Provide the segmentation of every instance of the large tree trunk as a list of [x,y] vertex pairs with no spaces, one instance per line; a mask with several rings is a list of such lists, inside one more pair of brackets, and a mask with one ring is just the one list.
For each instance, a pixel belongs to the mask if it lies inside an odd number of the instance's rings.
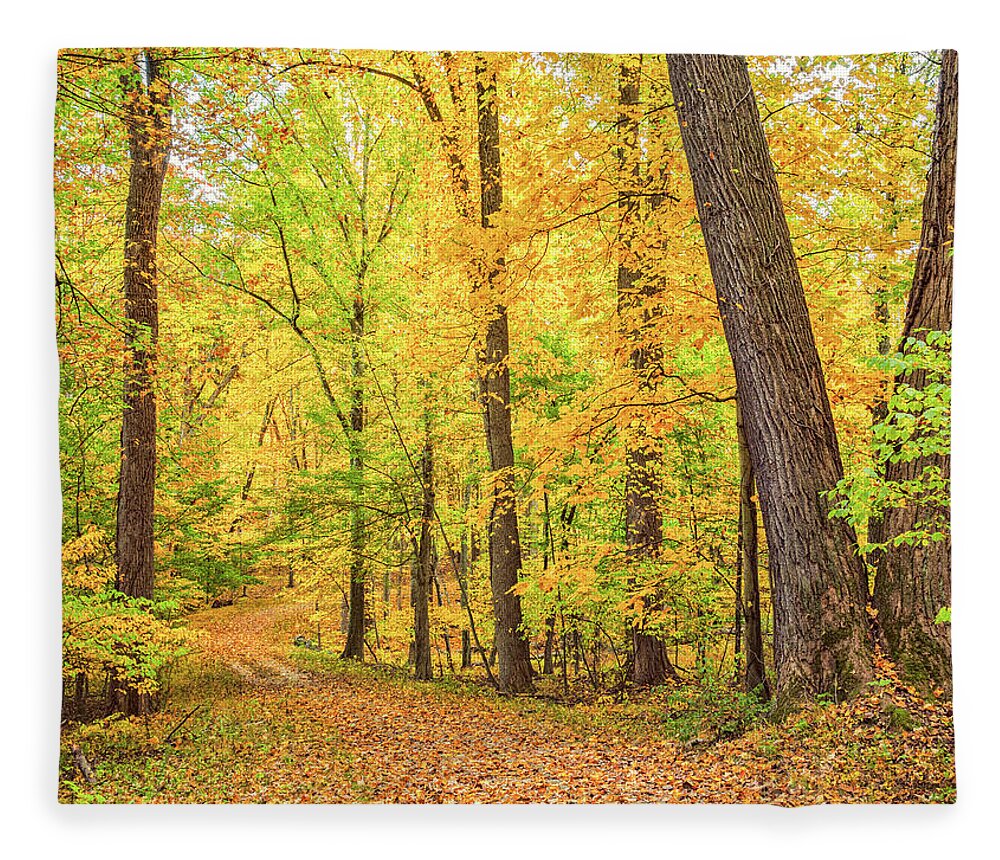
[[[524,692],[532,688],[532,672],[528,641],[523,631],[520,598],[512,590],[517,584],[521,567],[521,550],[518,528],[510,404],[509,341],[507,312],[501,283],[505,264],[502,258],[489,256],[479,261],[480,270],[476,290],[484,294],[487,320],[484,343],[478,352],[481,397],[493,487],[488,536],[496,644],[499,663],[498,681],[501,692]],[[499,124],[496,100],[496,75],[487,59],[478,53],[475,59],[481,192],[481,227],[490,229],[490,217],[501,208],[502,200]]]
[[363,661],[366,626],[366,589],[364,495],[364,395],[362,384],[365,368],[362,341],[365,329],[365,308],[363,296],[364,274],[359,275],[358,294],[355,299],[351,321],[352,347],[349,448],[350,452],[350,475],[352,491],[350,547],[350,571],[348,631],[342,658]]
[[156,402],[154,384],[158,328],[157,269],[156,252],[159,215],[164,178],[169,159],[170,133],[169,85],[159,58],[147,52],[136,59],[138,67],[123,76],[125,95],[124,113],[129,139],[130,167],[125,229],[124,282],[126,349],[124,368],[124,401],[121,440],[121,466],[117,510],[116,549],[117,573],[116,588],[127,595],[152,599],[154,580],[153,545],[153,513],[156,467]]
[[755,486],[753,470],[745,435],[741,411],[737,404],[737,430],[740,472],[739,509],[739,571],[742,588],[741,603],[745,644],[745,688],[748,693],[756,693],[763,702],[770,698],[770,689],[765,670],[759,585],[757,510],[754,498]]
[[[152,599],[154,586],[154,498],[156,474],[156,410],[155,377],[158,330],[157,265],[156,252],[160,205],[171,140],[170,89],[161,58],[145,51],[135,58],[135,67],[122,75],[124,94],[123,112],[129,139],[130,170],[125,225],[124,273],[125,349],[121,455],[116,528],[116,588],[128,596]],[[112,707],[129,714],[148,710],[148,698],[112,683]]]
[[433,451],[429,422],[425,426],[425,436],[420,461],[422,492],[421,524],[417,546],[417,562],[411,592],[414,615],[414,673],[417,680],[432,680],[431,643],[429,620],[429,601],[433,572],[432,531],[435,501]]
[[[633,372],[637,389],[645,399],[654,400],[662,365],[660,351],[651,342],[659,284],[651,279],[644,279],[631,245],[641,217],[639,186],[641,180],[639,138],[639,106],[641,59],[641,55],[624,59],[620,66],[617,158],[620,184],[618,204],[623,257],[617,269],[617,311],[629,367]],[[629,425],[624,434],[626,469],[625,522],[626,558],[631,565],[657,557],[662,544],[662,518],[658,505],[662,451],[660,443],[644,426]],[[637,686],[655,686],[677,677],[662,639],[645,630],[643,617],[631,622],[632,658],[630,668],[630,678]],[[642,604],[643,615],[653,607],[645,597]]]
[[872,650],[860,587],[864,572],[852,528],[841,520],[830,520],[822,493],[831,490],[842,477],[842,464],[820,361],[776,179],[744,58],[714,55],[672,55],[669,59],[671,83],[723,325],[732,358],[767,539],[776,633],[775,655],[779,692],[787,700],[826,692],[837,697],[859,691],[872,676]]
[[[950,693],[952,684],[950,625],[933,623],[938,610],[951,604],[951,534],[946,532],[946,540],[920,545],[889,545],[879,561],[873,593],[880,628],[891,655],[909,679],[923,684],[940,686]],[[923,339],[928,331],[944,331],[952,329],[952,261],[956,162],[958,79],[957,53],[950,50],[943,52],[932,160],[923,207],[923,224],[913,283],[908,300],[900,348],[905,352],[907,337]],[[921,521],[948,519],[949,511],[917,504],[903,508],[892,508],[886,512],[880,527],[883,542],[918,527]],[[886,466],[885,479],[894,483],[918,480],[927,466],[937,466],[946,480],[950,478],[950,455],[932,455],[905,462],[891,462]],[[925,371],[916,371],[895,380],[919,390],[927,384]]]

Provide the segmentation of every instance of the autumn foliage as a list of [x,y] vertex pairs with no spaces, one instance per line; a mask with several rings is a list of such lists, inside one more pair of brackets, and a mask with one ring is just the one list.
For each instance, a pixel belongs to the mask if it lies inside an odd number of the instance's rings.
[[[55,120],[56,282],[63,510],[63,800],[126,802],[950,802],[955,795],[950,690],[939,677],[914,677],[866,603],[880,559],[895,546],[940,544],[948,533],[949,475],[937,460],[901,482],[887,464],[950,451],[950,329],[900,341],[939,130],[940,53],[747,59],[749,111],[763,129],[811,333],[844,479],[825,481],[815,502],[853,545],[850,612],[865,628],[854,698],[842,702],[839,682],[798,685],[789,702],[774,659],[789,635],[773,605],[775,561],[740,488],[754,487],[738,445],[734,348],[706,250],[690,150],[664,55],[150,48],[62,50]],[[927,509],[903,535],[876,532],[890,509]],[[769,684],[747,682],[747,641],[761,641]],[[760,565],[757,594],[744,593],[746,558]],[[134,570],[150,574],[152,597],[131,587]],[[98,776],[83,776],[73,745]]]

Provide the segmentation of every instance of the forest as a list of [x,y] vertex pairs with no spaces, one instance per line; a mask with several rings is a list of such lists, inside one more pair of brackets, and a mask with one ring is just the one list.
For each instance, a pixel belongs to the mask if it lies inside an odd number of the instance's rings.
[[287,49],[142,48],[60,50],[54,127],[55,287],[62,518],[62,707],[58,798],[63,803],[951,803],[956,799],[952,708],[950,476],[952,280],[958,89],[955,51],[800,57]]

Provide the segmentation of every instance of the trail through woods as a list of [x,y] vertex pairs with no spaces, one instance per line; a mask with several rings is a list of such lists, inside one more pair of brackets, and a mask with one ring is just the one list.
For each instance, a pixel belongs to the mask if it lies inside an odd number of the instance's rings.
[[[246,609],[242,606],[208,611],[192,619],[192,626],[205,632],[203,656],[223,661],[245,682],[241,695],[260,704],[263,713],[285,712],[295,729],[280,758],[263,761],[262,779],[283,787],[290,776],[329,771],[332,760],[346,764],[347,781],[335,778],[325,785],[310,782],[308,799],[315,801],[369,800],[377,802],[592,802],[667,801],[694,797],[696,786],[679,761],[677,745],[663,740],[630,740],[617,733],[588,736],[577,727],[546,715],[544,704],[527,699],[494,701],[475,695],[436,691],[431,684],[401,683],[364,670],[328,677],[304,673],[282,659],[296,630],[306,629],[309,605],[291,602]],[[262,788],[261,800],[289,799],[280,787],[275,798]]]
[[289,631],[304,623],[309,613],[307,604],[292,602],[256,606],[247,612],[241,607],[227,607],[220,610],[209,610],[193,617],[190,624],[193,629],[204,631],[200,649],[204,657],[220,661],[236,673],[250,689],[300,687],[310,682],[310,677],[298,671],[282,659],[287,653],[292,638]]
[[[949,703],[923,701],[889,678],[873,693],[841,706],[812,707],[781,724],[765,723],[736,739],[699,738],[696,743],[680,743],[664,732],[665,699],[653,697],[643,702],[563,705],[531,697],[502,698],[476,686],[445,681],[416,683],[401,673],[337,661],[334,650],[319,652],[292,645],[295,636],[309,631],[309,605],[288,592],[283,598],[255,597],[191,616],[190,627],[200,632],[197,650],[182,666],[163,711],[146,720],[113,719],[65,731],[62,800],[179,803],[331,803],[744,802],[798,805],[807,803],[948,800],[954,797],[952,722]],[[86,750],[98,775],[97,784],[80,791],[69,751],[76,742]]]

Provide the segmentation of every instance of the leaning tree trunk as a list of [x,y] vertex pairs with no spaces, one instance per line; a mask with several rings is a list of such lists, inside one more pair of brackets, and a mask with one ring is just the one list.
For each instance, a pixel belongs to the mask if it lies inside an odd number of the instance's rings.
[[364,497],[364,396],[362,381],[365,372],[362,340],[365,328],[365,305],[362,296],[364,277],[363,271],[359,279],[358,295],[355,299],[351,321],[352,346],[350,426],[351,430],[349,437],[350,475],[352,494],[350,536],[350,570],[348,630],[342,659],[364,660],[366,623],[366,589]]
[[[154,586],[154,497],[156,473],[156,412],[155,375],[158,328],[157,265],[156,252],[160,205],[171,140],[170,89],[161,59],[146,51],[135,59],[137,67],[122,75],[124,91],[124,116],[129,139],[130,170],[125,222],[124,279],[125,338],[124,395],[121,436],[121,453],[116,532],[116,589],[129,596],[152,599]],[[114,708],[130,713],[148,710],[148,698],[112,683]]]
[[[507,310],[503,297],[504,259],[489,253],[479,264],[480,268],[476,290],[481,296],[487,317],[484,343],[478,352],[481,397],[493,487],[488,535],[499,683],[501,692],[524,692],[532,688],[532,671],[528,641],[523,630],[520,597],[511,590],[517,585],[522,562],[516,507],[516,495],[510,402],[509,341]],[[483,55],[477,54],[475,63],[478,123],[478,141],[481,188],[481,227],[490,230],[490,217],[502,207],[502,185],[495,71]]]
[[432,539],[432,528],[435,515],[435,502],[433,444],[430,432],[429,420],[425,415],[425,434],[420,463],[422,494],[421,522],[417,546],[417,561],[411,592],[414,616],[414,677],[419,680],[432,680],[431,645],[429,618],[429,602],[433,572]]
[[872,676],[872,650],[860,587],[863,571],[852,528],[842,520],[830,520],[822,492],[831,490],[842,477],[842,464],[822,371],[776,179],[744,58],[714,55],[673,55],[668,58],[672,88],[722,320],[733,364],[767,539],[776,634],[775,659],[780,694],[788,700],[826,692],[838,696],[857,692]]
[[[650,341],[654,328],[655,306],[659,291],[656,281],[642,278],[631,240],[638,229],[641,216],[639,185],[641,180],[639,138],[639,106],[641,59],[639,55],[623,59],[620,68],[617,160],[620,186],[618,197],[622,257],[617,269],[617,312],[629,368],[633,373],[638,391],[646,399],[653,401],[662,364],[660,351]],[[662,543],[662,519],[658,504],[660,493],[659,471],[663,462],[660,441],[643,426],[632,425],[625,430],[626,487],[625,492],[625,522],[626,558],[629,564],[639,565],[658,556]],[[631,623],[632,660],[630,666],[630,678],[637,686],[655,686],[677,677],[662,639],[645,629],[644,618],[640,617]],[[649,598],[642,598],[642,617],[652,608]]]
[[[951,604],[951,533],[944,540],[923,545],[891,544],[892,538],[919,527],[919,523],[930,520],[947,520],[950,511],[918,504],[886,511],[880,527],[882,540],[890,542],[879,561],[873,593],[880,628],[890,653],[909,679],[930,686],[939,686],[950,693],[952,687],[950,625],[933,623],[938,610]],[[956,51],[943,51],[932,159],[924,201],[922,231],[915,272],[905,314],[901,350],[906,351],[906,340],[911,337],[923,339],[928,331],[946,331],[952,329],[952,261],[956,166],[958,71]],[[946,481],[950,478],[950,455],[928,455],[908,462],[889,462],[884,478],[893,483],[917,481],[926,467],[938,467]],[[920,390],[927,384],[926,372],[917,370],[895,381]]]
[[744,625],[743,630],[745,649],[745,688],[748,693],[756,694],[762,702],[770,699],[770,689],[765,670],[761,616],[759,580],[757,510],[754,499],[755,481],[740,408],[737,403],[737,428],[740,474],[739,497],[739,559],[738,566],[742,588],[740,603]]

